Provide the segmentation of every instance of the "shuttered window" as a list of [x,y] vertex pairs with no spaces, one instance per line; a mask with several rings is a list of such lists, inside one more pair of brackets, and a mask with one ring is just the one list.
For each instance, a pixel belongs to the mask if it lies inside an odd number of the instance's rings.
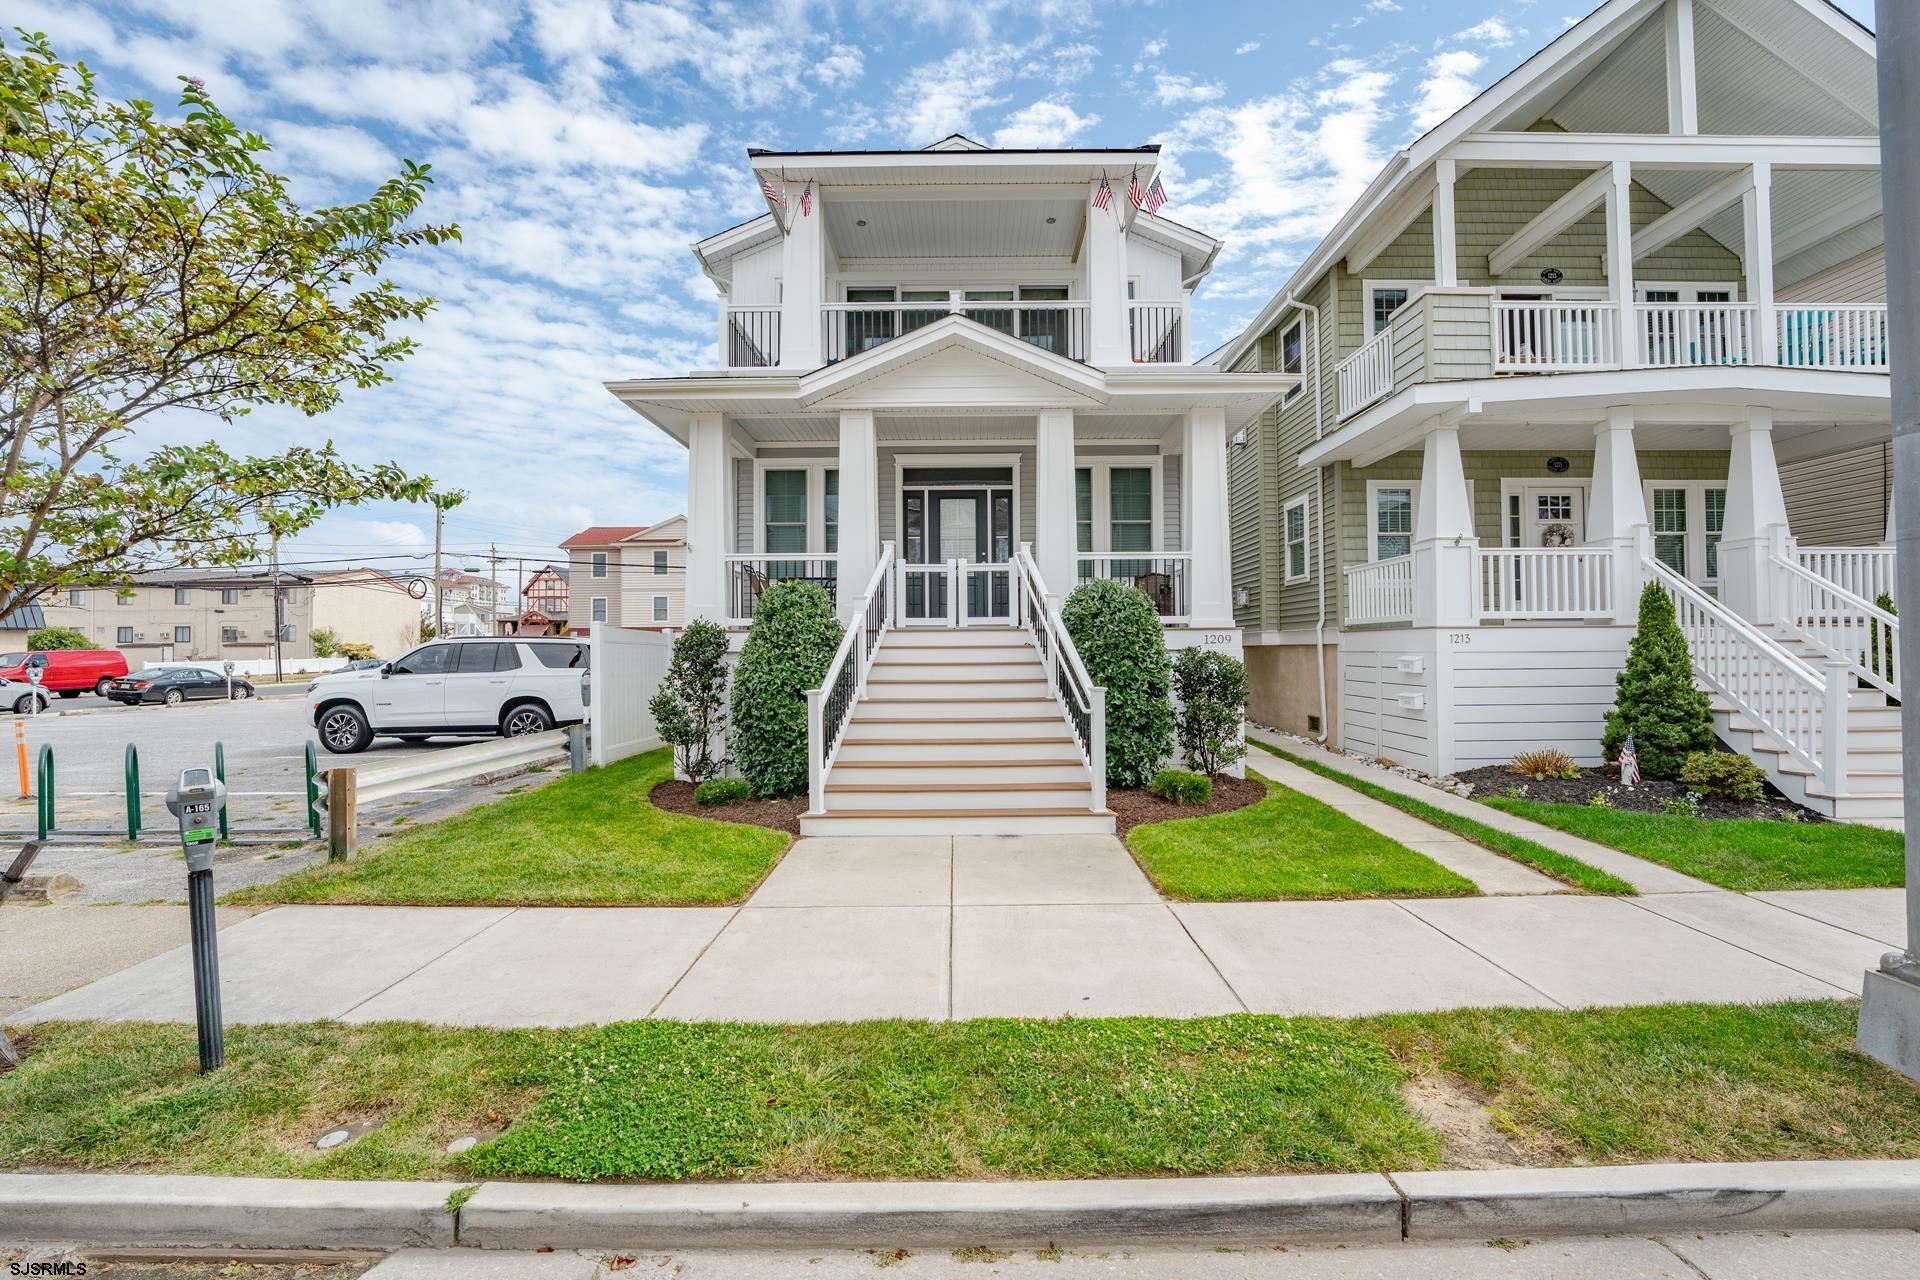
[[1727,492],[1724,488],[1710,488],[1705,491],[1705,559],[1706,575],[1709,581],[1719,580],[1718,547],[1723,533]]
[[1410,554],[1413,523],[1413,496],[1411,488],[1379,488],[1374,492],[1373,530],[1374,558],[1380,561]]

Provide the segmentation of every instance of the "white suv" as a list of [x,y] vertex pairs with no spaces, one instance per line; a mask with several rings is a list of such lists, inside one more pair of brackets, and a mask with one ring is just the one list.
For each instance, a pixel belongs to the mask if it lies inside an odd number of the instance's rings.
[[383,665],[322,675],[308,685],[312,717],[321,744],[330,752],[346,754],[364,751],[377,735],[416,741],[437,735],[525,735],[584,720],[583,681],[588,665],[588,646],[583,640],[563,637],[476,637],[432,641]]

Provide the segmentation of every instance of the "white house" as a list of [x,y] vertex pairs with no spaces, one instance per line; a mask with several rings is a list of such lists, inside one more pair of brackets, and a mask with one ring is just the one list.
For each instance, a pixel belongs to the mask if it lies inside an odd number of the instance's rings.
[[1673,597],[1722,740],[1758,761],[1786,794],[1833,815],[1873,820],[1901,815],[1894,616],[1875,604],[1894,584],[1885,448],[1891,431],[1874,37],[1824,0],[1610,0],[1396,156],[1219,361],[1226,368],[1302,372],[1308,389],[1265,414],[1233,457],[1235,568],[1257,717],[1439,772],[1503,762],[1522,748],[1553,745],[1592,765],[1643,585],[1655,580]]
[[609,382],[614,394],[689,450],[686,612],[744,629],[768,581],[803,576],[829,589],[848,632],[813,718],[811,832],[1106,830],[1103,710],[1057,620],[1060,601],[1077,583],[1102,576],[1140,585],[1158,604],[1171,646],[1202,644],[1240,653],[1228,572],[1226,442],[1299,378],[1296,374],[1235,374],[1190,365],[1188,303],[1221,246],[1205,234],[1135,208],[1127,183],[1152,184],[1158,149],[1004,150],[954,136],[921,151],[748,153],[749,175],[769,212],[695,244],[695,258],[717,289],[715,366],[680,377]]

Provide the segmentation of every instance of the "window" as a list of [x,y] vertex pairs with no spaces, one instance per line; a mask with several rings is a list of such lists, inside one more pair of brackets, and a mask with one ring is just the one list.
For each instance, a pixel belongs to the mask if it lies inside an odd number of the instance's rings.
[[1109,548],[1114,551],[1144,551],[1152,549],[1152,469],[1145,467],[1114,467],[1109,470]]
[[191,644],[191,626],[180,625],[173,628],[173,639],[177,644]]
[[226,605],[234,605],[239,603],[240,591],[234,588],[223,588],[221,592],[221,604]]
[[489,673],[519,669],[521,664],[515,646],[506,642],[482,642],[452,646],[458,655],[450,670],[463,674]]
[[1076,503],[1077,549],[1082,552],[1093,552],[1093,504],[1092,471],[1088,468],[1078,468],[1076,472]]
[[1410,555],[1413,526],[1413,491],[1411,487],[1383,486],[1373,489],[1371,539],[1371,558],[1376,561]]
[[807,548],[807,471],[797,469],[783,469],[764,472],[763,550],[769,552],[805,552]]
[[591,565],[590,576],[597,579],[602,579],[608,577],[608,553],[603,551],[591,552]]
[[544,667],[566,669],[585,668],[588,663],[586,646],[558,644],[536,644],[531,648]]
[[176,587],[174,591],[174,604],[179,605],[190,605],[192,601],[192,591],[188,588]]
[[1367,333],[1368,338],[1387,329],[1394,313],[1415,295],[1421,285],[1405,282],[1369,283],[1366,287],[1366,309],[1369,322]]
[[1718,548],[1724,527],[1727,490],[1723,488],[1709,488],[1704,491],[1705,522],[1704,526],[1705,548],[1704,562],[1707,580],[1719,581]]
[[[1304,365],[1303,352],[1303,322],[1297,322],[1282,334],[1280,342],[1280,372],[1298,374],[1303,372]],[[1304,383],[1287,393],[1288,401],[1304,389]]]
[[237,643],[239,638],[239,633],[237,627],[223,626],[221,630],[221,640],[223,645],[231,645]]
[[654,595],[652,599],[652,617],[655,622],[666,622],[669,616],[668,607],[668,597],[663,595]]
[[1554,522],[1569,523],[1573,518],[1573,496],[1567,493],[1536,495],[1536,519],[1542,523]]
[[83,590],[74,589],[69,591],[69,605],[75,607],[84,606],[86,602],[86,597],[87,593]]
[[1310,576],[1309,537],[1308,526],[1309,498],[1304,495],[1286,505],[1283,512],[1285,551],[1286,580],[1290,582],[1302,580]]
[[667,574],[669,569],[669,552],[664,549],[656,549],[652,555],[652,561],[653,573],[657,576]]
[[131,591],[122,591],[117,593],[115,598],[117,606],[132,606],[135,602],[135,598]]
[[454,646],[446,644],[434,644],[421,647],[405,655],[390,665],[394,675],[443,675],[451,668]]
[[1687,576],[1687,491],[1679,488],[1657,488],[1653,490],[1652,517],[1653,542],[1655,558],[1679,575]]
[[824,550],[829,553],[838,553],[839,477],[837,469],[825,471],[823,478],[823,492]]
[[608,601],[607,597],[591,597],[590,608],[590,620],[594,622],[606,622],[608,617],[607,605]]
[[134,638],[134,631],[132,627],[121,627],[117,628],[116,642],[120,644],[129,644],[133,642]]

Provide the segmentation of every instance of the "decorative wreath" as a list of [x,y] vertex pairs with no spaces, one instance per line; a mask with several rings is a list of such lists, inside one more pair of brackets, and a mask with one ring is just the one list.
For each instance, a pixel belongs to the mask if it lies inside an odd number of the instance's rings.
[[1542,546],[1550,548],[1561,548],[1571,546],[1574,541],[1574,533],[1569,525],[1556,523],[1548,526],[1542,532]]

